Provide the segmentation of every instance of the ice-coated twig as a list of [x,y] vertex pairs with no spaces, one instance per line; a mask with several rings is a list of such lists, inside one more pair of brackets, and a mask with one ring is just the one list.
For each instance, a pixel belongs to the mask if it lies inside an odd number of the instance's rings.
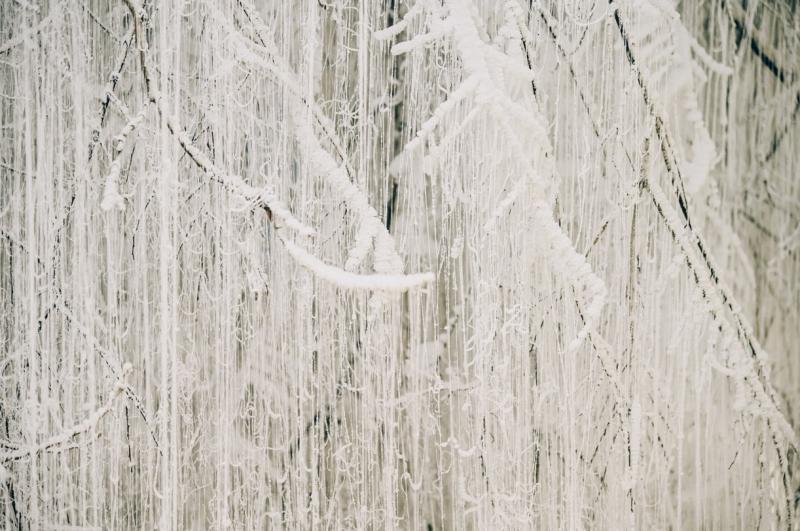
[[[426,138],[448,112],[460,101],[474,95],[475,104],[493,110],[487,115],[494,117],[526,171],[512,186],[511,190],[492,212],[485,226],[487,230],[493,231],[498,221],[522,193],[528,182],[532,181],[534,200],[532,205],[536,226],[541,229],[550,246],[548,257],[554,271],[573,285],[586,306],[584,327],[567,349],[574,350],[597,323],[605,303],[606,285],[593,271],[583,255],[577,251],[569,238],[555,221],[545,198],[548,181],[553,173],[549,143],[543,117],[535,110],[528,109],[512,101],[494,80],[488,62],[496,63],[496,50],[484,42],[470,14],[470,4],[464,0],[448,0],[446,18],[440,21],[428,5],[432,21],[450,32],[454,46],[463,64],[468,77],[423,126],[417,136],[404,149],[404,153],[417,148],[422,139]],[[526,128],[530,135],[524,147],[512,122]],[[530,70],[518,65],[526,74],[523,78],[528,79]],[[500,65],[506,67],[513,63],[510,59]]]
[[89,148],[88,160],[91,161],[96,145],[100,139],[100,130],[104,123],[108,108],[109,103],[115,99],[114,91],[119,80],[123,69],[128,57],[135,34],[133,24],[122,39],[122,45],[117,58],[114,64],[115,65],[104,88],[101,98],[101,104],[97,119],[98,121],[92,132]]
[[353,289],[391,291],[404,291],[431,283],[435,281],[435,275],[431,273],[423,273],[399,275],[387,274],[358,274],[343,270],[325,263],[294,243],[287,239],[280,237],[288,253],[301,265],[310,271],[317,277],[342,288]]
[[49,438],[42,442],[31,446],[15,445],[16,449],[6,452],[0,452],[0,461],[4,462],[19,459],[45,451],[60,451],[61,447],[79,434],[87,432],[95,428],[102,418],[112,410],[118,397],[127,389],[127,383],[123,380],[131,371],[131,364],[125,364],[122,369],[120,379],[116,383],[105,403],[82,421]]
[[0,45],[0,54],[7,52],[12,49],[21,44],[26,40],[38,34],[50,24],[56,17],[60,10],[60,2],[53,4],[47,16],[44,17],[41,21],[31,28],[20,30],[18,35],[12,37],[8,40]]
[[402,19],[393,25],[382,29],[373,31],[373,36],[376,40],[383,41],[388,40],[398,35],[406,29],[409,23],[414,17],[422,12],[423,3],[419,1],[410,8]]
[[721,279],[713,277],[713,269],[706,268],[706,262],[697,255],[697,235],[686,227],[660,187],[654,180],[648,179],[643,185],[650,195],[655,207],[681,251],[711,315],[721,328],[722,332],[743,342],[745,350],[753,349],[752,358],[754,362],[750,381],[755,397],[768,401],[762,407],[769,406],[766,410],[772,426],[781,436],[793,446],[797,446],[796,436],[791,426],[778,408],[773,389],[765,372],[764,360],[766,355],[758,343],[748,343],[745,334],[751,333],[743,321],[735,321],[737,327],[733,328],[723,316],[730,311],[729,306],[732,302],[727,294],[727,290]]
[[780,57],[777,51],[772,48],[769,44],[769,39],[764,36],[753,24],[753,19],[747,13],[738,0],[726,0],[723,2],[728,12],[729,16],[740,31],[744,33],[745,38],[749,39],[752,52],[757,56],[765,67],[769,70],[782,82],[792,82],[796,76],[796,72],[788,69],[779,61]]
[[[270,73],[288,89],[290,95],[294,97],[299,103],[310,109],[314,119],[325,135],[326,139],[334,148],[337,154],[341,159],[349,175],[352,175],[353,171],[349,164],[346,151],[335,132],[335,127],[315,102],[307,100],[290,66],[281,55],[279,51],[270,37],[266,26],[249,0],[238,0],[239,5],[248,20],[251,24],[258,39],[257,43],[244,38],[240,38],[240,43],[245,44],[237,49],[237,53],[241,53],[252,48],[267,54],[267,61],[259,61]],[[210,5],[212,11],[231,36],[238,38],[242,35],[218,12]]]
[[176,118],[166,111],[163,100],[150,76],[151,71],[147,46],[144,38],[141,19],[143,12],[140,6],[133,0],[125,0],[133,15],[135,32],[148,99],[155,104],[158,111],[164,120],[168,129],[193,162],[211,178],[223,185],[223,187],[257,207],[264,209],[272,221],[273,215],[276,221],[305,235],[313,235],[314,231],[294,218],[286,207],[275,198],[274,194],[264,190],[259,190],[245,183],[241,177],[227,174],[215,165],[207,155],[194,145],[190,136],[180,127]]
[[348,179],[347,174],[319,144],[311,125],[298,119],[298,140],[304,142],[312,163],[342,195],[345,201],[360,217],[361,221],[355,249],[365,253],[371,240],[375,240],[374,268],[380,275],[365,275],[362,281],[357,280],[358,275],[324,263],[281,234],[281,228],[287,227],[307,236],[314,234],[313,230],[292,216],[287,208],[270,192],[258,190],[247,184],[238,176],[227,175],[213,163],[209,157],[194,145],[188,134],[179,127],[177,119],[167,112],[154,81],[150,78],[149,58],[142,25],[144,13],[135,0],[125,0],[134,18],[136,37],[147,95],[165,121],[168,129],[195,164],[211,178],[220,183],[227,189],[265,210],[268,218],[278,230],[278,236],[294,259],[324,280],[345,287],[382,290],[403,290],[433,281],[435,277],[430,273],[411,275],[402,275],[402,262],[394,247],[394,241],[361,191]]
[[[354,245],[349,251],[345,266],[346,271],[355,271],[366,258],[374,243],[373,268],[376,273],[388,275],[403,275],[403,262],[396,250],[394,239],[383,224],[376,210],[370,204],[367,197],[351,180],[344,166],[337,164],[333,157],[323,148],[308,118],[310,108],[313,115],[313,104],[304,101],[292,103],[296,139],[300,147],[314,171],[334,188],[353,212],[358,221],[358,228]],[[246,15],[253,24],[254,30],[265,51],[277,65],[282,73],[282,77],[293,80],[293,76],[285,62],[279,57],[262,21],[253,8],[242,1],[240,4]],[[421,278],[432,278],[424,274]]]
[[117,209],[124,210],[124,201],[119,192],[120,155],[124,148],[128,137],[135,129],[144,118],[147,109],[142,109],[135,117],[131,118],[118,135],[112,140],[112,161],[110,169],[105,181],[105,186],[101,206],[103,210]]
[[652,117],[656,134],[659,140],[662,159],[670,176],[680,212],[674,210],[661,189],[651,178],[644,183],[660,215],[678,244],[712,314],[721,325],[728,326],[724,314],[730,315],[734,325],[732,331],[755,362],[755,374],[760,387],[769,399],[772,410],[774,429],[793,445],[797,445],[796,436],[780,411],[769,379],[765,361],[767,357],[731,292],[717,273],[717,268],[700,233],[692,227],[678,158],[674,150],[674,142],[659,108],[653,98],[649,83],[637,59],[635,48],[623,17],[618,8],[614,13],[614,19],[620,34],[627,59],[636,77],[648,114]]

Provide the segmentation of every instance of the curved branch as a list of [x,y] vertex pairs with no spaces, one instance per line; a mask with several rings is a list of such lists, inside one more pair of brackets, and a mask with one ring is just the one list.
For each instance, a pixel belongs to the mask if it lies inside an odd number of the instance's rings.
[[[358,275],[326,264],[283,236],[281,229],[285,227],[293,229],[305,236],[313,235],[314,231],[292,216],[287,208],[272,193],[249,186],[238,176],[226,174],[214,164],[210,158],[193,144],[188,134],[180,128],[176,120],[164,107],[162,98],[150,73],[148,50],[142,24],[147,15],[135,0],[124,0],[134,17],[134,27],[147,96],[155,105],[170,132],[194,163],[212,179],[222,184],[225,188],[265,211],[269,220],[278,231],[278,236],[294,259],[324,280],[345,287],[354,287],[362,289],[403,290],[436,280],[432,273],[413,275],[392,274],[384,275]],[[393,247],[393,239],[387,234],[390,242],[376,234],[376,270],[387,260],[378,250]],[[328,158],[316,153],[326,167],[332,165],[339,170],[329,154],[319,149]],[[398,271],[395,260],[390,260],[391,273],[402,273],[402,260]],[[344,186],[350,199],[358,194]],[[344,175],[344,181],[360,193]],[[361,223],[373,230],[373,223]],[[386,228],[378,222],[381,228]]]
[[7,461],[21,459],[28,456],[46,451],[61,451],[62,446],[78,435],[94,429],[103,417],[113,409],[116,399],[129,387],[123,378],[131,371],[131,364],[126,364],[123,368],[120,378],[115,385],[113,390],[104,404],[85,419],[78,423],[34,446],[14,445],[16,449],[0,454],[0,461]]

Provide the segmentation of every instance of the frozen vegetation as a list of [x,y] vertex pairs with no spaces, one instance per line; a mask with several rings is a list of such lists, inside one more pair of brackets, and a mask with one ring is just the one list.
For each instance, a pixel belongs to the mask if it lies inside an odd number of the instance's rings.
[[0,527],[11,530],[182,529],[356,529],[483,530],[492,529],[800,529],[800,83],[800,6],[792,0],[194,0],[0,0]]

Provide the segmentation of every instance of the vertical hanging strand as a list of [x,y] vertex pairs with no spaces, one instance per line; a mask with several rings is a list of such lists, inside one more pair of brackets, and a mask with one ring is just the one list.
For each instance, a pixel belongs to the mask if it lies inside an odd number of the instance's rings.
[[[172,435],[174,429],[171,402],[174,398],[175,388],[171,390],[174,355],[171,338],[175,327],[172,294],[174,259],[172,247],[173,211],[176,205],[172,199],[174,172],[171,135],[168,130],[166,117],[159,117],[159,144],[157,169],[159,218],[158,224],[159,258],[159,312],[160,394],[159,403],[160,439],[163,452],[161,463],[161,500],[160,529],[174,529],[175,520],[173,462],[176,458]],[[170,44],[172,4],[159,5],[159,23],[157,27],[160,77],[159,86],[162,92],[157,96],[169,100],[170,91],[175,89],[171,76],[177,81],[178,75],[173,69]]]
[[[175,530],[180,529],[180,512],[183,505],[179,503],[180,491],[179,465],[181,457],[178,438],[180,433],[179,401],[180,393],[178,375],[179,362],[177,344],[178,329],[180,325],[180,316],[175,317],[175,312],[178,307],[177,298],[178,277],[177,273],[178,259],[173,242],[179,231],[178,224],[173,223],[178,208],[177,191],[180,185],[179,167],[175,157],[171,151],[169,155],[170,195],[170,212],[174,215],[170,220],[169,230],[170,240],[170,267],[169,296],[171,322],[169,337],[171,389],[170,414],[171,421],[170,440],[171,472],[170,470],[172,516],[171,529]],[[172,20],[172,28],[169,35],[174,42],[174,67],[170,68],[173,74],[174,83],[173,90],[174,102],[172,106],[176,122],[181,125],[181,88],[181,40],[183,0],[177,0],[171,4],[173,9]],[[169,55],[165,61],[169,66]]]
[[[36,201],[35,194],[34,140],[33,105],[35,98],[35,71],[32,67],[33,55],[33,43],[29,40],[24,43],[24,52],[21,78],[25,88],[20,96],[24,101],[24,131],[25,231],[27,251],[25,273],[27,299],[23,305],[27,310],[26,340],[27,344],[27,367],[25,401],[24,429],[26,442],[33,447],[37,444],[39,426],[38,417],[38,362],[36,350],[37,328],[36,329],[37,310],[36,267],[35,252],[37,248],[35,218]],[[32,450],[28,470],[28,478],[25,497],[28,507],[21,509],[31,528],[40,524],[39,489],[39,456]],[[35,14],[30,14],[28,18],[33,18]]]

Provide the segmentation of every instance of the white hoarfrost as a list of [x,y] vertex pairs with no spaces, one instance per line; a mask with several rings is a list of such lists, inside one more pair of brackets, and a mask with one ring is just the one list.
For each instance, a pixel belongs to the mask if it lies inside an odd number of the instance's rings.
[[792,2],[437,0],[370,1],[200,0],[192,2],[6,0],[0,8],[0,529],[424,529],[798,529],[800,356],[800,115],[798,93],[800,31]]

